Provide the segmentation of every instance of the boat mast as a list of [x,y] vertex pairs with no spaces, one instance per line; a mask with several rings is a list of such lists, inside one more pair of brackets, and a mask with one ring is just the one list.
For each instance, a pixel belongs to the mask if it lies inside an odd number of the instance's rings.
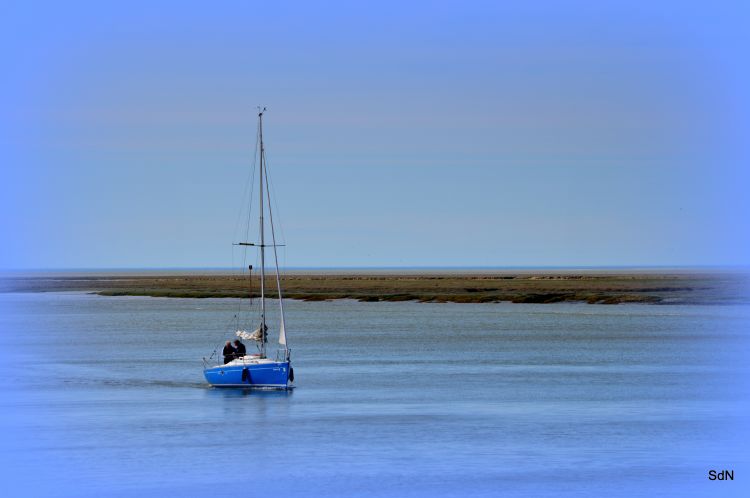
[[261,334],[261,358],[266,358],[266,319],[265,296],[265,274],[264,251],[265,247],[264,240],[264,183],[263,175],[264,165],[264,149],[262,129],[262,118],[265,107],[259,113],[259,130],[260,152],[260,171],[259,175],[260,185],[259,191],[260,209],[259,230],[260,228],[260,278],[261,300],[261,324],[260,328]]

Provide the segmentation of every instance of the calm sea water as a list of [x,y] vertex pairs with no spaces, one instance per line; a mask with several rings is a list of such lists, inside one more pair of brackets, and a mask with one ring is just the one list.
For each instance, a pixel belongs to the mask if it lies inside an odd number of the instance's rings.
[[[448,304],[329,302],[288,302],[288,331],[298,388],[288,393],[209,389],[203,381],[201,359],[229,335],[237,301],[114,297],[69,293],[0,295],[1,405],[3,496],[122,496],[210,496],[231,491],[241,496],[413,496],[748,496],[750,477],[748,367],[750,308],[738,306]],[[735,481],[708,481],[709,469],[734,469]]]

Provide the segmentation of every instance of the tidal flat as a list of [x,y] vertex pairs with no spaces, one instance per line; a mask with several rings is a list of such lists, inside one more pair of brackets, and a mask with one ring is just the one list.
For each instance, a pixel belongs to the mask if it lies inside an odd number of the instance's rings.
[[[592,304],[647,303],[660,304],[699,304],[745,302],[747,274],[729,271],[665,270],[589,270],[302,270],[285,272],[281,289],[285,298],[308,301],[322,301],[352,299],[364,302],[393,301],[410,301],[444,303],[492,303],[497,302],[530,303],[584,302]],[[141,296],[183,298],[225,298],[258,297],[260,293],[260,277],[217,271],[174,270],[170,271],[133,270],[104,272],[63,272],[12,274],[0,278],[0,292],[39,292],[70,291],[87,292],[105,296]],[[265,278],[266,297],[278,297],[275,280],[272,275]]]

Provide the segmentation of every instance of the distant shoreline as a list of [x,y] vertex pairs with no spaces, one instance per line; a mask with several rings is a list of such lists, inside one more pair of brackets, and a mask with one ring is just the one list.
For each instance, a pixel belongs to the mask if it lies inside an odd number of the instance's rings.
[[[540,266],[352,266],[334,267],[290,266],[282,268],[285,273],[306,273],[310,272],[338,274],[347,273],[444,273],[507,272],[588,272],[592,271],[599,272],[687,273],[698,272],[729,272],[750,274],[750,266],[714,265],[568,265],[564,266],[552,265]],[[107,275],[128,274],[215,274],[219,275],[234,274],[239,271],[237,267],[113,267],[85,268],[0,268],[0,278],[9,275],[93,274]]]
[[[594,304],[645,303],[663,303],[686,304],[742,301],[746,295],[747,274],[715,269],[606,269],[444,269],[414,269],[288,270],[284,275],[282,290],[285,298],[312,301],[351,299],[368,302],[399,301],[470,303],[486,303],[499,302],[532,303],[583,302]],[[3,276],[0,280],[0,292],[15,292],[84,291],[105,296],[141,296],[183,298],[228,298],[257,297],[259,293],[259,278],[254,272],[252,278],[227,271],[205,270],[180,271],[134,270],[120,271],[36,272]],[[275,282],[269,277],[266,282],[267,296],[275,299]]]

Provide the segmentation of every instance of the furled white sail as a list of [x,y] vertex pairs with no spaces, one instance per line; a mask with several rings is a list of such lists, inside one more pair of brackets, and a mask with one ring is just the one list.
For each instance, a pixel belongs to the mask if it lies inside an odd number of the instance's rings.
[[285,326],[283,316],[282,314],[280,329],[279,338],[278,342],[282,345],[286,345],[286,341]]

